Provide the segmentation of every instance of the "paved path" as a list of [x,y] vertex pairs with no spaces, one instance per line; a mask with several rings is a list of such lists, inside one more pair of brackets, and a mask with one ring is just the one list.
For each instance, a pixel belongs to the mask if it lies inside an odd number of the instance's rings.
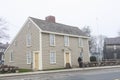
[[[97,69],[88,69],[90,70],[84,69],[85,70],[81,69],[82,70],[78,69],[79,70],[71,69],[74,71],[70,71],[70,70],[58,72],[59,71],[54,72],[56,71],[48,71],[48,73],[47,73],[43,71],[34,72],[33,74],[29,74],[31,73],[27,74],[18,75],[12,76],[14,75],[10,76],[12,75],[8,76],[2,76],[1,75],[0,80],[120,80],[120,68],[108,68],[104,69],[106,68],[102,69],[104,68],[99,69],[95,68]],[[40,73],[41,72],[43,73]]]
[[108,66],[100,67],[96,67],[82,68],[78,68],[68,69],[58,70],[44,71],[40,71],[32,72],[22,73],[18,73],[4,74],[0,74],[0,77],[11,76],[25,75],[36,74],[49,73],[63,72],[77,71],[81,71],[90,70],[103,69],[117,68],[120,68],[119,64],[118,66]]

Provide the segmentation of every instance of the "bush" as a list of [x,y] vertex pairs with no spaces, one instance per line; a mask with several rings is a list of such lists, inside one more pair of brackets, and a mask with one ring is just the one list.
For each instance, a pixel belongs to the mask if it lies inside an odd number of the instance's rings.
[[17,69],[18,71],[18,67],[5,65],[0,65],[0,73],[12,73],[16,72]]
[[95,56],[91,56],[90,59],[91,63],[92,62],[98,61],[97,60]]

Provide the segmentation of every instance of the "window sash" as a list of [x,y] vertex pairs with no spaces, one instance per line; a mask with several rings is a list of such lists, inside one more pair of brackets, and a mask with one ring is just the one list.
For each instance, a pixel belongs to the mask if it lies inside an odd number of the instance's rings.
[[65,46],[69,46],[69,36],[64,36],[64,44]]
[[14,51],[10,52],[10,62],[14,61],[13,60],[13,52]]
[[31,51],[28,51],[26,55],[27,59],[27,64],[31,64],[31,57],[32,59],[31,55]]
[[56,53],[54,52],[50,52],[50,63],[52,64],[56,63]]
[[117,48],[116,45],[113,46],[114,50],[118,49]]
[[27,46],[30,46],[31,44],[31,34],[27,34],[26,39]]
[[55,46],[55,35],[54,34],[50,34],[50,46]]

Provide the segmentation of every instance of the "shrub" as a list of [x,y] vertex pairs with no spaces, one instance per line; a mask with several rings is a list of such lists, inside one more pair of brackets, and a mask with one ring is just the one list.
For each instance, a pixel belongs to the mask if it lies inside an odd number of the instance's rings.
[[91,56],[90,59],[91,63],[92,62],[98,61],[97,60],[95,56]]
[[0,65],[0,73],[11,73],[12,71],[12,73],[16,72],[17,69],[18,71],[18,67],[5,65]]

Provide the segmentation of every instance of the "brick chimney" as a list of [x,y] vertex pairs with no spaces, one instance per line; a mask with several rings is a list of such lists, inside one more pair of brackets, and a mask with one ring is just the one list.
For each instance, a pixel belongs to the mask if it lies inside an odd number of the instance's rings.
[[55,17],[50,15],[51,16],[48,16],[44,19],[48,22],[56,23],[55,22]]

